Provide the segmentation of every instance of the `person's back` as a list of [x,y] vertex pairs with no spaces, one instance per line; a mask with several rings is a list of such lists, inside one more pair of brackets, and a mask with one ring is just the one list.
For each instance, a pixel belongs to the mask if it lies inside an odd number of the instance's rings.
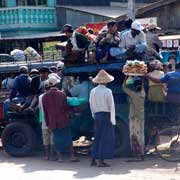
[[44,112],[46,121],[48,127],[53,130],[59,128],[63,128],[67,126],[69,122],[67,111],[68,111],[67,100],[66,95],[64,92],[60,91],[56,88],[51,88],[48,93],[46,93],[43,97],[42,101],[43,101]]
[[19,97],[27,97],[29,95],[30,91],[30,84],[31,80],[27,74],[21,74],[15,78],[15,80],[12,91],[10,97],[10,99],[12,99],[18,96]]

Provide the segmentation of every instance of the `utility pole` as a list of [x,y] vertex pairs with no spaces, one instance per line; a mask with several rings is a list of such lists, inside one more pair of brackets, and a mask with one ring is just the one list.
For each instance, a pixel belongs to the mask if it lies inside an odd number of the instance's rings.
[[129,19],[135,20],[136,8],[135,4],[135,0],[128,0],[128,18],[131,18]]

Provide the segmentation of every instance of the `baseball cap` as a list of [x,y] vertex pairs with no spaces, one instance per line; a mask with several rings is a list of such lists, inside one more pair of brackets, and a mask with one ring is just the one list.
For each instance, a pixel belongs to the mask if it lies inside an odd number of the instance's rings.
[[69,24],[65,24],[63,27],[63,32],[73,32],[73,29],[71,25]]
[[132,23],[131,28],[132,29],[136,29],[134,30],[142,31],[144,28],[139,21],[136,20]]
[[157,30],[161,30],[162,29],[154,24],[150,24],[148,27],[148,30],[157,29]]
[[64,63],[60,61],[57,65],[58,70],[60,70],[64,68]]
[[19,68],[19,72],[22,74],[28,74],[29,71],[27,66],[20,66]]

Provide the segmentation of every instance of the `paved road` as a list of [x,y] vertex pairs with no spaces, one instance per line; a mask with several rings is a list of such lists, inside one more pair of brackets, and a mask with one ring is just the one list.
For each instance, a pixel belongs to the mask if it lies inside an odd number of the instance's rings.
[[0,148],[0,172],[1,178],[8,180],[54,180],[75,180],[79,179],[79,180],[83,179],[104,180],[157,180],[180,180],[180,163],[169,163],[162,160],[156,157],[146,157],[145,162],[134,162],[128,163],[126,158],[120,159],[114,159],[113,161],[109,161],[113,166],[110,168],[106,168],[90,167],[89,163],[91,158],[87,155],[81,156],[79,157],[82,162],[76,163],[71,163],[67,161],[65,163],[61,163],[48,161],[43,160],[41,156],[37,155],[33,157],[23,158],[13,158],[9,156]]

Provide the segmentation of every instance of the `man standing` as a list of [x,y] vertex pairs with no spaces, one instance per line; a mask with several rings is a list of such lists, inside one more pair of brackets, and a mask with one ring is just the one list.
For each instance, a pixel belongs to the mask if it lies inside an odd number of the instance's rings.
[[[108,74],[105,70],[101,70],[93,80],[94,84],[95,83],[99,85],[93,89],[92,90],[90,94],[90,106],[92,114],[92,116],[95,120],[95,136],[92,153],[92,164],[90,165],[98,165],[98,167],[109,167],[109,165],[103,161],[105,160],[103,159],[109,159],[113,158],[115,141],[114,128],[115,123],[116,125],[115,114],[115,108],[114,101],[112,93],[112,91],[106,87],[106,84],[114,80],[114,77]],[[98,164],[96,164],[96,160],[98,160]]]
[[58,155],[58,160],[59,162],[63,162],[61,155],[61,152],[68,148],[70,152],[70,161],[73,162],[78,162],[77,158],[75,158],[72,145],[72,139],[70,127],[70,122],[68,116],[68,111],[67,98],[65,93],[57,89],[56,85],[61,81],[54,76],[50,76],[48,80],[48,82],[50,89],[47,93],[43,95],[42,101],[44,112],[44,116],[46,124],[50,132],[51,130],[53,134],[53,137],[54,145]]

